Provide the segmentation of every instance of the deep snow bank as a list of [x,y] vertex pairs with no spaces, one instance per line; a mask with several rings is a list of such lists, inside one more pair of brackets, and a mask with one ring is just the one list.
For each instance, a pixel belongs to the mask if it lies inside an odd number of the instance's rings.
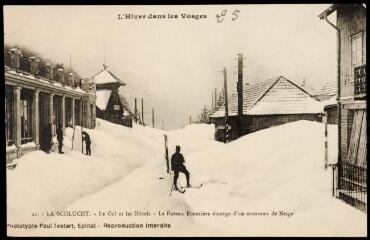
[[[282,125],[250,134],[228,144],[213,141],[214,125],[191,125],[181,129],[167,132],[169,139],[170,155],[174,152],[175,145],[181,145],[191,177],[191,181],[194,185],[204,183],[204,187],[200,189],[190,189],[183,195],[176,192],[169,196],[173,175],[165,174],[163,131],[137,126],[132,129],[123,128],[101,120],[96,130],[90,131],[92,138],[97,140],[91,149],[98,162],[90,176],[85,172],[93,166],[83,166],[87,163],[81,158],[78,172],[83,172],[82,179],[105,175],[104,186],[96,181],[91,184],[89,194],[80,188],[90,188],[83,185],[73,185],[66,173],[74,167],[64,165],[65,170],[62,176],[48,174],[49,180],[60,184],[73,201],[67,206],[68,201],[55,190],[50,192],[42,191],[43,195],[55,197],[43,200],[47,205],[37,205],[40,209],[49,210],[61,207],[65,210],[89,210],[93,215],[86,218],[56,217],[44,219],[46,223],[95,223],[101,227],[93,229],[67,229],[47,231],[39,229],[26,233],[31,235],[110,236],[216,236],[362,236],[366,235],[366,215],[337,199],[331,197],[331,170],[324,170],[324,125],[316,122],[300,121]],[[158,216],[158,211],[185,212],[183,211],[228,213],[241,212],[285,212],[285,216],[250,216],[188,217]],[[109,229],[102,227],[105,223],[169,223],[173,226],[169,229]],[[337,145],[337,128],[331,125],[329,129],[329,159],[336,159]],[[100,212],[121,211],[150,211],[151,216],[110,216],[98,216]],[[23,182],[25,176],[12,172],[13,188],[16,184],[27,185]],[[41,183],[36,176],[25,177],[34,186]],[[179,185],[184,185],[185,181],[184,176],[180,175]],[[28,192],[32,202],[36,200],[33,192]],[[104,165],[108,174],[99,173]],[[25,197],[20,193],[14,190],[14,195]],[[63,198],[63,204],[55,205],[59,200]],[[57,165],[46,168],[58,169]],[[13,203],[12,208],[21,209]],[[20,173],[24,174],[28,169],[23,169]],[[117,177],[107,179],[110,174]],[[29,169],[33,167],[30,159]],[[72,160],[65,165],[74,164]]]
[[[159,149],[156,140],[163,136],[163,131],[137,125],[131,129],[102,120],[97,118],[97,126],[95,130],[82,129],[90,134],[91,142],[92,156],[86,156],[81,153],[82,144],[81,139],[81,128],[77,126],[75,130],[67,127],[64,142],[63,155],[54,152],[47,154],[41,151],[37,151],[27,154],[20,159],[16,159],[17,167],[13,170],[7,170],[7,187],[8,223],[14,223],[21,222],[25,223],[43,221],[46,216],[32,216],[32,213],[37,213],[43,210],[60,210],[82,197],[96,192],[118,180],[134,169],[144,165],[156,158]],[[72,151],[72,138],[74,139]]]

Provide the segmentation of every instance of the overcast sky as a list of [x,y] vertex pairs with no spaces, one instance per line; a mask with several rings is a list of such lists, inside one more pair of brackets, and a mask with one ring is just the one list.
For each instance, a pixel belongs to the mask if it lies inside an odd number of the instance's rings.
[[[281,75],[300,84],[305,79],[307,84],[319,89],[326,81],[336,81],[336,31],[317,16],[330,5],[319,5],[242,5],[169,6],[4,6],[4,15],[5,43],[21,44],[56,62],[61,62],[68,66],[71,54],[73,68],[83,77],[90,77],[101,70],[104,59],[110,70],[128,85],[121,89],[133,108],[134,98],[144,98],[144,117],[147,124],[151,124],[151,109],[155,108],[156,127],[162,128],[162,119],[167,130],[181,127],[189,123],[189,114],[195,121],[203,106],[211,106],[212,89],[217,88],[219,92],[223,86],[222,67],[228,68],[229,92],[236,92],[236,53],[243,53],[245,57],[244,82],[254,82]],[[157,14],[178,14],[178,19],[160,19],[118,20],[118,14],[138,14],[142,15]],[[206,19],[182,19],[180,13],[208,15]],[[221,23],[217,23],[216,15],[227,9],[226,15]],[[239,9],[238,17],[234,22],[232,12]],[[330,19],[335,22],[335,14]]]

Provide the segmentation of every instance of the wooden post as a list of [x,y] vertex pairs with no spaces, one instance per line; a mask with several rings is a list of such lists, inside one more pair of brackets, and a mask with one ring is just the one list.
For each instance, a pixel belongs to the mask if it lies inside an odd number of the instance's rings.
[[63,135],[65,135],[66,120],[65,115],[66,111],[65,110],[65,97],[63,94],[62,99],[61,109],[62,119],[62,125]]
[[224,93],[225,111],[225,143],[228,143],[229,141],[229,134],[228,117],[228,103],[227,86],[227,73],[226,68],[223,68],[224,82]]
[[83,140],[82,136],[83,126],[83,108],[84,106],[83,99],[81,96],[81,119],[80,117],[81,121],[81,139],[82,149],[81,147],[82,151],[82,155],[83,153]]
[[134,111],[135,117],[134,115],[135,123],[137,123],[137,100],[135,97],[135,106]]
[[155,123],[154,118],[154,110],[152,107],[152,127],[154,128],[155,125],[153,124]]
[[141,100],[141,105],[142,117],[141,122],[142,120],[142,125],[144,125],[144,110],[143,101],[143,97]]
[[74,129],[75,125],[75,98],[72,97],[72,108],[71,106],[72,110],[71,112],[72,114],[72,118],[71,116],[72,120],[72,125]]
[[323,119],[323,121],[325,125],[325,169],[327,169],[328,163],[328,130],[327,121],[328,115],[326,111],[325,111]]

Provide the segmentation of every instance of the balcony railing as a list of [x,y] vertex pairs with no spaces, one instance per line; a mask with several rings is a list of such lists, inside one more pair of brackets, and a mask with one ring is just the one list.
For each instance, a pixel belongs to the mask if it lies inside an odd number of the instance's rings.
[[354,68],[354,98],[357,99],[365,99],[366,97],[366,80],[367,82],[366,73],[366,65],[364,65]]

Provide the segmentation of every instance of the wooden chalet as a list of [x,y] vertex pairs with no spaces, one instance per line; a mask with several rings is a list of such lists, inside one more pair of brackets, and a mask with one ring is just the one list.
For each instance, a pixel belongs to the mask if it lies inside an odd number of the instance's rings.
[[[228,113],[228,123],[231,128],[229,132],[230,140],[234,140],[240,136],[263,129],[294,121],[301,120],[321,121],[322,109],[322,103],[310,93],[302,87],[281,76],[251,85],[247,84],[243,86],[243,114],[240,120],[238,116],[238,97],[236,93],[232,95],[228,100],[228,104],[229,108]],[[223,106],[210,116],[211,122],[215,123],[216,130],[215,137],[216,141],[224,141],[225,137],[225,122],[224,118],[225,114],[225,107]]]
[[132,118],[127,106],[124,105],[119,94],[119,87],[127,85],[116,76],[104,65],[104,69],[95,75],[93,79],[96,85],[96,117],[115,123],[123,125],[128,127],[132,127]]
[[[366,73],[366,4],[334,4],[318,16],[327,22],[332,28],[328,29],[337,33],[337,93],[338,121],[338,146],[339,152],[338,156],[337,169],[336,196],[350,204],[364,211],[367,211],[367,138],[366,82],[367,80]],[[336,24],[332,23],[327,17],[334,12],[336,12]]]

